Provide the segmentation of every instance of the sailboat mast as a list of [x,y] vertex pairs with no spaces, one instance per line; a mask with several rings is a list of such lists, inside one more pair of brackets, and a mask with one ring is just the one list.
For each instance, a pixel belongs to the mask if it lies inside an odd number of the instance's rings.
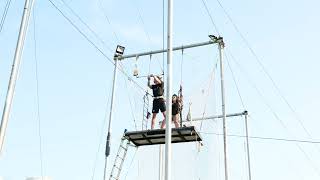
[[168,15],[167,44],[167,83],[166,104],[167,108],[166,115],[166,125],[165,144],[166,142],[165,149],[165,180],[171,180],[171,148],[172,150],[171,143],[171,133],[172,135],[171,129],[171,125],[172,113],[171,115],[172,107],[172,96],[171,98],[172,90],[171,92],[172,81],[171,77],[172,71],[172,44],[173,16],[173,0],[168,0]]
[[226,118],[225,101],[225,92],[224,81],[223,58],[223,54],[224,44],[223,40],[221,41],[220,41],[218,45],[219,49],[220,67],[221,84],[221,88],[222,106],[223,126],[223,131],[224,149],[224,164],[225,176],[225,180],[228,180],[228,174],[227,157],[227,140],[226,123]]
[[19,69],[21,62],[21,58],[23,51],[24,44],[28,27],[30,16],[34,2],[34,0],[26,0],[25,2],[23,14],[20,27],[18,39],[15,52],[14,59],[11,72],[6,99],[4,106],[1,122],[0,133],[0,153],[1,155],[3,149],[6,130],[12,105],[14,94],[17,77],[18,77]]

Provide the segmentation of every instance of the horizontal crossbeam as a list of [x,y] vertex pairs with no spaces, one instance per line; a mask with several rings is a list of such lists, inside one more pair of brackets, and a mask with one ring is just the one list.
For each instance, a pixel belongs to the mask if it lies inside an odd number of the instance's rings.
[[[204,46],[212,44],[216,44],[222,42],[222,38],[220,37],[214,37],[216,38],[211,38],[211,40],[209,41],[198,43],[191,44],[187,45],[184,45],[176,47],[173,48],[173,51],[182,50],[197,47]],[[138,57],[150,55],[164,53],[168,51],[167,49],[162,49],[160,50],[151,51],[145,52],[132,54],[121,56],[115,57],[115,60],[122,60],[130,58],[136,58]]]
[[[214,116],[199,117],[195,118],[191,118],[191,121],[199,121],[206,120],[219,119],[223,118],[223,115],[212,115]],[[240,113],[237,113],[227,114],[226,117],[234,117],[239,116],[248,115],[248,111],[244,111]],[[190,120],[185,120],[182,122],[190,122]]]

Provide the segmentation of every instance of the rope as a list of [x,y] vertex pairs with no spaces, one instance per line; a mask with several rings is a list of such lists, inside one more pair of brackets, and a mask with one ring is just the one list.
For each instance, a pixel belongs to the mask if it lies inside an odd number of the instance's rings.
[[37,109],[38,130],[39,142],[40,161],[41,178],[43,178],[44,173],[43,172],[43,156],[42,145],[41,126],[40,106],[39,85],[39,78],[38,65],[37,48],[36,29],[36,19],[34,13],[35,15],[35,7],[33,10],[33,33],[34,49],[34,53],[35,69],[36,85]]
[[[309,140],[290,139],[284,138],[269,137],[257,136],[247,136],[251,139],[266,140],[277,141],[292,142],[301,143],[316,144],[320,144],[320,139],[319,141]],[[223,134],[222,133],[208,132],[197,132],[200,133],[208,135],[212,135],[223,136]],[[234,134],[230,134],[226,136],[233,137],[242,138],[246,138],[246,136],[244,135]]]
[[180,66],[181,65],[180,69],[181,68],[180,80],[180,84],[182,87],[183,75],[183,69],[184,55],[184,49],[182,48],[181,52],[182,54],[182,58]]
[[[272,83],[276,90],[278,94],[281,98],[286,104],[289,108],[298,122],[310,139],[312,139],[311,133],[308,131],[303,122],[299,116],[295,109],[289,102],[283,94],[273,78],[272,77],[270,73],[268,72],[266,68],[263,64],[261,60],[253,49],[249,42],[241,32],[237,25],[234,22],[232,18],[223,6],[221,2],[218,0],[216,0],[223,11],[226,15],[229,20],[233,26],[234,28],[240,36],[243,41],[249,50],[255,58],[255,59],[261,67],[263,71]],[[319,152],[320,152],[319,148],[317,148]]]
[[152,55],[150,53],[149,66],[148,75],[150,75],[151,65]]
[[106,12],[105,14],[105,11],[107,10],[104,9],[102,4],[101,1],[102,0],[99,0],[99,5],[98,6],[100,10],[103,14],[111,28],[113,32],[113,34],[117,41],[120,42],[120,41],[116,32],[112,25],[110,20]]
[[184,100],[182,91],[182,87],[183,73],[183,65],[184,53],[184,49],[181,50],[182,56],[181,63],[180,72],[181,70],[180,79],[180,88],[178,92],[178,94],[180,101],[180,111],[179,115],[180,121],[180,125],[182,128],[183,123],[182,122],[183,117],[182,119],[182,114],[184,106]]
[[203,5],[204,5],[205,8],[207,13],[210,18],[212,24],[215,30],[218,34],[219,35],[220,35],[217,25],[216,25],[210,12],[205,1],[206,0],[201,0]]
[[[210,92],[209,90],[211,86],[212,82],[213,81],[214,81],[215,68],[214,67],[211,74],[211,79],[210,79],[208,88],[207,93],[205,98],[204,109],[202,115],[202,117],[203,119],[206,113],[206,111],[208,99]],[[200,126],[200,130],[202,129],[203,121],[201,121]]]
[[11,2],[11,0],[7,0],[4,11],[2,15],[2,17],[0,23],[0,33],[1,33],[6,19],[7,15]]
[[[123,76],[125,84],[127,91],[128,98],[131,111],[131,114],[134,122],[135,128],[137,131],[137,127],[136,118],[134,112],[135,112],[134,109],[135,109],[132,105],[132,103],[130,95],[129,90],[125,76],[124,78]],[[119,63],[122,68],[123,68],[123,66],[121,62]]]
[[[48,0],[57,11],[73,26],[88,42],[90,44],[103,56],[113,65],[115,66],[115,62],[111,59],[90,39],[80,28],[76,26],[74,22],[63,13],[55,4],[52,0]],[[144,92],[145,92],[145,89],[130,77],[127,73],[117,66],[117,69],[130,80],[138,87]],[[152,96],[151,93],[150,96]]]
[[[109,111],[106,111],[104,116],[100,132],[101,132],[100,134],[99,141],[100,139],[97,150],[95,157],[94,166],[92,172],[91,180],[94,180],[95,174],[96,169],[99,157],[100,149],[101,149],[101,145],[103,141],[103,139],[104,135],[103,137],[105,131],[104,130],[107,123],[107,117],[109,113]],[[109,106],[111,97],[111,92],[109,92],[109,95],[107,100],[106,107],[107,107]],[[112,82],[110,80],[110,87]],[[106,108],[104,108],[106,109],[108,108]]]
[[[139,7],[140,6],[133,3],[136,8],[138,13],[138,17],[141,23],[143,30],[144,34],[146,35],[149,46],[150,48],[151,46],[151,42],[152,42],[149,34],[146,28],[143,18],[141,11]],[[159,61],[159,59],[156,59],[158,64],[159,64],[160,67],[162,72],[164,71],[163,68],[165,67],[162,67]],[[133,1],[136,2],[138,5],[138,1]]]
[[224,54],[227,62],[228,67],[231,73],[233,81],[236,87],[238,95],[240,99],[243,109],[246,109],[244,103],[243,99],[240,92],[236,79],[233,71],[230,65],[228,57],[226,54]]
[[81,23],[85,25],[85,27],[100,41],[110,52],[114,52],[113,51],[110,47],[107,46],[105,42],[91,27],[76,13],[65,1],[66,0],[61,0],[66,7],[70,10],[73,15],[77,17],[77,18]]
[[[247,79],[252,87],[256,90],[263,103],[267,106],[269,110],[276,119],[277,120],[279,121],[281,126],[285,129],[290,136],[292,136],[292,135],[286,125],[279,117],[268,102],[264,97],[260,90],[257,87],[251,80],[248,76],[246,72],[245,74],[243,70],[242,72],[246,75]],[[299,144],[296,143],[296,145],[298,148],[304,155],[310,163],[310,164],[317,174],[319,176],[320,176],[320,172],[318,168],[314,165],[312,161],[308,155],[302,148]],[[234,56],[231,53],[231,59],[237,64],[240,70],[242,70],[241,65],[236,61]]]
[[[206,111],[208,100],[208,98],[210,93],[209,89],[211,88],[212,82],[214,82],[214,77],[218,62],[218,58],[215,65],[213,68],[211,78],[209,82],[208,90],[206,91],[208,91],[207,95],[205,99],[206,99],[205,102],[204,108],[202,116],[203,119],[206,113]],[[201,121],[200,126],[200,130],[202,129],[203,121]]]

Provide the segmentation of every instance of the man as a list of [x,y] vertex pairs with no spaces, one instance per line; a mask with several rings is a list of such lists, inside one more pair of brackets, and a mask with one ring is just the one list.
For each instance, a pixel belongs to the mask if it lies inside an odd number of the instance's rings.
[[[174,123],[176,128],[178,128],[180,126],[179,123],[180,117],[180,113],[182,109],[182,94],[179,95],[181,96],[177,96],[175,93],[172,97],[172,120]],[[161,128],[164,128],[165,126],[165,121],[163,121],[161,125]]]
[[[159,76],[153,76],[152,74],[148,76],[148,87],[152,89],[153,93],[153,99],[154,97],[152,111],[152,116],[151,129],[154,129],[156,117],[160,110],[163,115],[164,119],[163,121],[165,121],[165,117],[166,109],[165,101],[163,97],[164,89],[164,83]],[[152,76],[154,84],[152,86],[150,80]]]

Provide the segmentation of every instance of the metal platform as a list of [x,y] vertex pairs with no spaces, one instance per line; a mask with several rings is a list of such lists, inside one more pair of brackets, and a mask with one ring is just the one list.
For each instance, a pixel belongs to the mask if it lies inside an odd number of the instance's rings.
[[[130,141],[135,145],[137,146],[154,145],[161,144],[165,144],[165,129],[155,129],[153,130],[135,131],[127,132],[125,133],[124,138],[128,139]],[[172,143],[181,143],[198,141],[202,141],[202,139],[200,135],[196,130],[194,126],[193,126],[188,127],[172,128]]]

